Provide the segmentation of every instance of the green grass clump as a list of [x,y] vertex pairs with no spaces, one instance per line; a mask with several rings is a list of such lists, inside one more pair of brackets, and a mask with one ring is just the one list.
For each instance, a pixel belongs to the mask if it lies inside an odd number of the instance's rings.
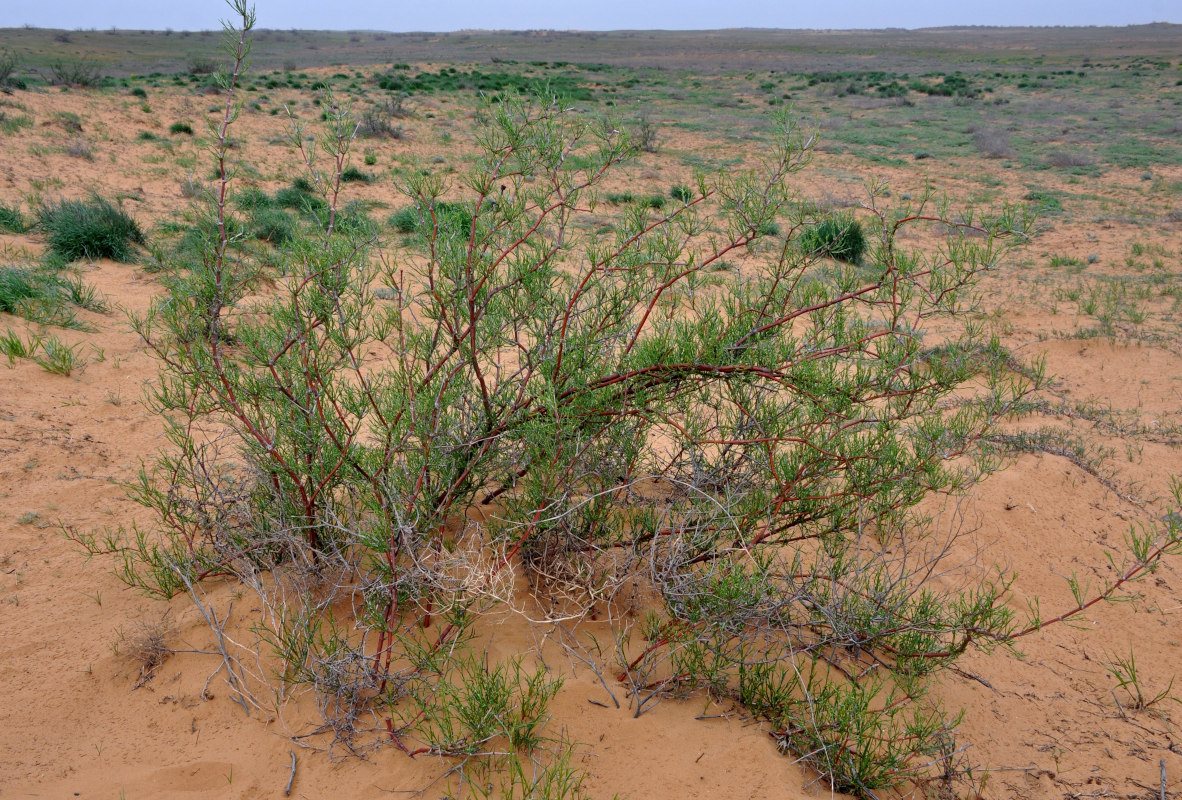
[[39,277],[37,273],[32,270],[13,267],[0,268],[0,312],[16,314],[28,300],[39,300],[47,297],[50,293],[45,281]]
[[26,115],[19,115],[7,116],[4,111],[0,111],[0,131],[6,135],[15,133],[23,128],[32,126],[34,122],[33,117]]
[[106,258],[118,261],[129,261],[133,254],[133,244],[144,244],[144,235],[138,224],[126,212],[102,198],[96,196],[87,201],[66,201],[45,206],[39,212],[39,225],[47,234],[50,251],[70,262],[83,258],[95,259]]
[[298,232],[297,224],[290,215],[281,210],[268,207],[260,207],[252,214],[250,222],[250,233],[255,238],[276,245],[282,245],[294,239]]
[[296,210],[315,215],[327,210],[328,205],[324,198],[315,193],[314,187],[305,178],[297,178],[291,186],[279,190],[275,195],[275,201],[280,207]]
[[406,207],[392,214],[387,220],[387,224],[398,232],[407,234],[412,233],[418,228],[418,214],[414,207]]
[[0,267],[0,312],[12,314],[42,324],[84,330],[90,327],[76,317],[75,306],[101,312],[107,311],[107,306],[95,289],[73,276],[64,277],[51,270],[16,267]]
[[233,198],[233,202],[239,209],[251,211],[264,208],[276,208],[278,203],[264,191],[256,186],[248,186],[239,191]]
[[354,166],[349,166],[341,172],[340,176],[341,182],[360,182],[368,184],[373,181],[373,177]]
[[622,193],[609,193],[605,195],[605,199],[610,205],[617,206],[633,203],[636,198],[631,192],[624,192]]
[[170,133],[178,134],[193,135],[193,128],[187,123],[181,122],[175,122],[169,127]]
[[388,219],[388,224],[400,233],[422,232],[430,235],[434,226],[438,227],[439,239],[457,236],[467,239],[471,234],[472,209],[468,204],[439,201],[434,205],[434,223],[429,210],[420,217],[420,211],[414,207],[409,207],[399,210]]
[[804,251],[852,263],[858,263],[867,248],[867,243],[860,223],[849,214],[835,214],[804,231],[799,240],[800,246]]
[[0,231],[12,233],[25,233],[28,229],[28,225],[18,206],[7,206],[0,203]]
[[670,195],[672,199],[683,203],[688,203],[693,197],[693,191],[687,185],[677,184],[672,187],[670,191]]

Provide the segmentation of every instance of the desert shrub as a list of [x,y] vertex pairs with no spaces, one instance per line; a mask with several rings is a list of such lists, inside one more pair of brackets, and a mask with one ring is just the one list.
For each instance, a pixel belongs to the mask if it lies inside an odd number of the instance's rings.
[[393,126],[393,120],[407,116],[409,112],[404,107],[402,97],[387,97],[377,101],[361,114],[357,124],[357,131],[360,136],[370,138],[402,138],[401,128]]
[[799,239],[800,248],[807,253],[828,257],[852,263],[859,263],[867,247],[866,238],[860,222],[848,214],[833,214],[806,229]]
[[1046,160],[1048,165],[1055,167],[1064,168],[1082,167],[1091,166],[1096,163],[1096,158],[1088,153],[1077,151],[1055,150],[1048,154]]
[[217,71],[217,63],[215,59],[206,57],[198,57],[190,60],[187,69],[190,75],[203,75],[212,74]]
[[694,195],[692,190],[688,186],[681,184],[677,184],[672,187],[670,191],[671,198],[682,203],[687,203],[691,201]]
[[23,233],[28,230],[28,225],[19,207],[0,204],[0,231],[12,233]]
[[193,135],[193,129],[188,123],[182,122],[175,122],[169,127],[170,133],[176,134]]
[[1016,152],[1011,143],[1011,137],[1008,131],[991,128],[982,128],[972,131],[974,144],[980,153],[988,158],[1008,158],[1016,156]]
[[145,89],[141,87],[136,87],[130,90],[129,95],[143,99],[147,99],[147,94]]
[[59,60],[50,65],[50,71],[49,82],[53,85],[61,85],[82,88],[93,88],[98,86],[102,80],[101,70],[98,65],[86,60]]
[[4,48],[0,50],[0,90],[19,87],[14,86],[14,74],[19,64],[18,60],[14,53],[8,48]]
[[635,137],[637,145],[643,152],[650,153],[658,152],[660,145],[660,141],[659,126],[647,117],[642,115],[637,121]]
[[[965,492],[998,466],[996,453],[979,445],[1042,379],[1038,365],[1018,369],[973,319],[975,281],[1029,235],[1033,222],[1022,207],[955,217],[915,200],[906,219],[866,212],[883,244],[874,270],[832,269],[815,261],[818,251],[855,260],[865,246],[854,218],[833,216],[801,235],[800,246],[758,247],[768,225],[799,213],[793,177],[809,159],[813,140],[780,117],[764,163],[752,171],[698,176],[703,203],[620,214],[606,234],[588,222],[586,197],[637,151],[627,134],[546,98],[505,97],[482,108],[481,157],[453,187],[437,174],[412,175],[398,220],[414,257],[384,259],[369,228],[301,226],[282,274],[230,248],[233,229],[221,204],[208,207],[202,259],[163,275],[169,293],[133,324],[162,370],[150,402],[162,416],[171,448],[139,474],[131,495],[155,514],[155,527],[81,542],[118,555],[122,579],[156,596],[200,595],[202,580],[238,580],[262,609],[255,623],[289,692],[310,691],[334,740],[453,758],[461,772],[484,752],[528,751],[539,742],[546,704],[558,689],[543,671],[483,662],[470,645],[487,611],[512,609],[518,584],[567,625],[626,594],[652,597],[646,616],[629,616],[615,631],[615,675],[637,716],[665,696],[699,691],[736,700],[767,721],[777,742],[815,766],[839,790],[866,794],[923,773],[947,753],[955,722],[924,697],[933,680],[970,649],[1004,646],[1050,623],[1033,616],[1020,624],[1008,603],[1009,576],[976,577],[967,591],[930,578],[952,568],[951,544],[922,511],[927,497]],[[233,693],[248,708],[269,680],[251,669],[260,655],[214,630]],[[1101,593],[1107,599],[1182,540],[1182,524],[1162,538],[1134,538],[1132,561]],[[331,117],[316,146],[342,171],[355,127],[344,109]],[[942,220],[949,239],[928,251],[909,248],[900,231]],[[224,165],[229,113],[219,125],[219,193],[230,186]],[[739,278],[717,268],[738,254],[761,259]],[[231,36],[231,93],[246,57]],[[939,351],[921,345],[928,325],[940,331]],[[235,0],[247,30],[254,18]],[[495,502],[495,514],[468,513]],[[445,201],[463,186],[465,202]]]
[[134,253],[133,244],[144,244],[144,236],[139,226],[125,211],[102,198],[96,196],[86,201],[66,201],[42,207],[38,213],[38,225],[46,233],[50,250],[67,260],[108,258],[118,261],[129,261]]

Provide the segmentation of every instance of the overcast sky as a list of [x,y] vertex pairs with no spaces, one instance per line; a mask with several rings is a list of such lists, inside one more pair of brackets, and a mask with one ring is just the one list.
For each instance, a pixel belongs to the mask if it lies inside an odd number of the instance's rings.
[[[411,3],[386,0],[257,0],[258,24],[261,28],[352,29],[447,31],[466,29],[707,29],[733,27],[798,28],[911,28],[954,25],[1128,25],[1157,21],[1182,23],[1182,2],[1171,0],[993,0],[982,2],[945,0],[893,3],[882,0],[590,0],[420,0]],[[32,26],[65,28],[202,29],[216,28],[229,9],[219,0],[41,0],[28,2],[0,1],[0,27]]]

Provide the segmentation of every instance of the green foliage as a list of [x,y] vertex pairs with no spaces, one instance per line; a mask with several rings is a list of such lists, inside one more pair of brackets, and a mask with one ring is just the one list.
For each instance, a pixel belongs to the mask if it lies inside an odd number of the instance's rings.
[[849,214],[832,214],[803,232],[798,241],[801,249],[809,253],[852,263],[859,263],[867,247],[866,239],[860,222]]
[[[998,448],[982,446],[1042,380],[1040,367],[1020,364],[972,320],[977,279],[1030,235],[1034,220],[1019,206],[987,215],[951,211],[922,194],[902,218],[866,213],[878,247],[873,270],[817,262],[821,255],[856,264],[867,249],[861,221],[846,213],[818,217],[794,186],[813,144],[787,117],[778,117],[760,166],[695,175],[701,203],[640,196],[606,220],[590,216],[588,201],[639,148],[629,133],[553,99],[491,98],[480,110],[479,154],[457,180],[421,171],[405,180],[405,204],[389,221],[404,236],[385,254],[364,206],[315,189],[341,180],[356,127],[348,108],[336,104],[313,146],[296,121],[290,137],[311,177],[270,198],[248,189],[235,204],[250,221],[283,207],[301,211],[277,265],[269,248],[238,246],[246,223],[209,199],[188,245],[195,257],[163,261],[166,292],[134,326],[161,366],[149,403],[164,419],[169,446],[131,489],[156,522],[88,545],[118,554],[123,580],[159,597],[188,592],[204,579],[238,580],[258,595],[257,630],[274,649],[286,684],[313,692],[328,734],[347,744],[374,732],[409,753],[447,756],[477,793],[500,790],[481,764],[513,783],[506,796],[569,796],[579,789],[568,761],[554,760],[544,790],[522,770],[542,744],[546,711],[560,681],[519,661],[492,662],[471,647],[488,614],[512,613],[515,587],[528,583],[537,607],[569,622],[628,587],[654,599],[634,642],[627,627],[614,629],[618,680],[637,716],[662,697],[698,691],[734,699],[771,724],[778,742],[826,775],[836,789],[865,795],[919,776],[949,753],[956,721],[926,695],[931,683],[968,651],[1006,645],[1044,623],[1016,624],[1004,572],[963,589],[930,579],[947,571],[955,539],[934,541],[926,500],[967,491],[999,465]],[[1182,538],[1132,538],[1133,578]],[[907,246],[909,227],[947,234],[928,251]],[[232,88],[247,55],[231,35]],[[720,268],[741,252],[749,261],[740,277]],[[218,144],[218,191],[232,189]],[[776,220],[791,220],[787,242],[761,243],[780,231]],[[921,344],[928,327],[940,331],[938,349]],[[469,513],[495,502],[496,514]]]
[[32,355],[32,359],[46,371],[58,375],[67,377],[84,366],[86,361],[79,354],[81,343],[71,346],[54,336],[45,336],[40,343],[40,352]]
[[11,329],[6,329],[5,333],[0,336],[0,353],[8,358],[8,366],[12,367],[18,359],[31,359],[41,346],[42,337],[31,335],[26,341]]
[[16,267],[0,267],[0,312],[17,315],[41,324],[84,330],[89,327],[77,317],[74,308],[79,307],[101,312],[106,311],[106,306],[94,289],[73,276],[64,276],[51,269],[35,269]]
[[684,203],[688,203],[693,199],[694,195],[693,191],[688,186],[681,184],[675,184],[670,191],[670,197],[674,200]]
[[0,204],[0,231],[19,234],[28,231],[28,225],[19,207],[15,205],[11,206]]
[[250,235],[257,239],[276,245],[283,245],[295,239],[298,232],[297,223],[290,215],[279,209],[262,207],[255,210],[251,215],[249,224]]
[[50,73],[49,82],[54,85],[58,85],[81,88],[97,88],[103,80],[100,65],[85,59],[63,60],[50,63]]
[[128,214],[105,199],[96,196],[86,201],[65,201],[44,206],[38,211],[38,225],[46,233],[50,250],[67,260],[108,258],[118,261],[128,261],[134,256],[133,244],[144,244],[144,236],[139,226]]
[[4,111],[0,111],[0,132],[9,135],[13,134],[24,128],[33,126],[34,122],[32,117],[24,114],[10,115]]
[[188,123],[179,121],[172,124],[169,129],[170,133],[176,134],[193,135],[193,129]]
[[279,190],[275,195],[275,202],[282,208],[293,209],[307,214],[314,215],[325,212],[328,208],[328,204],[323,197],[316,193],[314,187],[305,179],[299,178],[290,186]]
[[485,73],[475,69],[467,72],[453,68],[442,68],[436,73],[425,71],[412,76],[405,70],[394,70],[374,77],[378,88],[389,91],[412,94],[430,94],[438,92],[457,92],[462,91],[494,95],[507,92],[518,92],[528,94],[541,92],[554,95],[566,101],[587,101],[593,99],[592,91],[583,85],[575,75],[559,73],[539,77],[505,72],[495,72]]
[[1172,694],[1174,680],[1172,676],[1166,687],[1155,693],[1151,693],[1144,685],[1143,677],[1139,671],[1132,648],[1127,657],[1114,656],[1104,663],[1117,682],[1117,688],[1123,691],[1127,698],[1126,703],[1133,712],[1148,709],[1167,699],[1182,704],[1180,700]]
[[350,166],[341,172],[340,176],[341,182],[355,182],[368,183],[372,182],[373,177],[354,166]]

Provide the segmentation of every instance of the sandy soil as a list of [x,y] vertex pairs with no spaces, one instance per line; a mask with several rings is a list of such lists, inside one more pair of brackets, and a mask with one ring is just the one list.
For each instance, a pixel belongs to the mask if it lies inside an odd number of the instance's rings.
[[[120,311],[84,315],[99,332],[59,334],[87,354],[87,368],[68,377],[53,376],[28,361],[0,370],[0,703],[0,797],[281,798],[295,757],[299,761],[291,796],[377,798],[428,787],[422,797],[440,796],[442,764],[386,748],[363,760],[337,758],[289,738],[314,712],[297,704],[276,715],[246,714],[227,690],[213,657],[189,651],[210,649],[209,629],[185,597],[166,604],[137,596],[114,577],[108,559],[88,560],[60,534],[62,527],[128,526],[145,516],[119,485],[164,444],[159,424],[141,403],[156,368]],[[1038,596],[1047,618],[1072,605],[1064,577],[1076,573],[1098,586],[1113,574],[1103,555],[1118,548],[1130,524],[1151,524],[1165,513],[1169,475],[1182,473],[1178,433],[1182,402],[1182,349],[1167,337],[1082,338],[1059,335],[1088,321],[1067,301],[1051,314],[1051,292],[1014,264],[987,282],[988,305],[1013,352],[1028,358],[1045,353],[1060,414],[1024,421],[1022,427],[1061,424],[1112,450],[1116,476],[1094,475],[1066,457],[1046,453],[1023,455],[980,487],[962,508],[987,561],[1015,570],[1014,606]],[[1134,587],[1137,602],[1097,607],[1080,626],[1055,625],[1020,642],[1021,653],[969,654],[938,690],[947,707],[966,709],[957,739],[963,765],[972,767],[953,787],[960,797],[1158,797],[1164,763],[1167,797],[1182,797],[1182,743],[1174,725],[1182,710],[1171,700],[1134,712],[1104,664],[1133,651],[1148,691],[1165,690],[1182,663],[1182,563],[1177,558]],[[618,709],[589,668],[555,661],[567,679],[549,724],[579,743],[577,762],[588,774],[585,789],[598,798],[801,798],[830,796],[813,774],[779,753],[764,728],[735,710],[698,700],[667,701],[638,718]],[[100,193],[134,195],[128,205],[142,221],[164,220],[184,207],[172,153],[135,135],[184,118],[198,126],[213,98],[154,95],[149,116],[132,97],[18,93],[37,125],[2,140],[0,182],[11,199],[37,191],[46,199]],[[1106,264],[1120,264],[1134,235],[1146,241],[1147,231],[1116,223],[1098,229],[1081,219],[1061,220],[1033,246],[1031,257],[1086,248]],[[269,163],[261,184],[271,191],[299,173],[294,158],[270,141],[279,135],[274,117],[247,114],[236,131],[244,157]],[[144,312],[159,286],[140,266],[105,262],[83,266],[84,277],[127,313]],[[373,145],[385,164],[393,156],[430,158],[443,131],[463,140],[467,118],[408,121],[409,140]],[[689,177],[674,155],[701,144],[684,134],[631,170],[670,181]],[[172,653],[147,681],[131,651],[144,630],[162,624]],[[805,177],[815,196],[849,193],[827,170],[857,171],[854,162],[820,155]],[[59,152],[70,141],[53,119],[61,111],[79,114],[95,160]],[[41,241],[33,235],[0,237],[4,263],[37,255]],[[508,622],[493,638],[506,653],[530,650],[536,634]],[[1070,411],[1087,401],[1137,429],[1114,431]],[[1176,254],[1182,245],[1177,226],[1148,232],[1148,241]],[[396,207],[389,180],[355,190]],[[1105,176],[1104,192],[1118,193],[1137,178],[1115,170]],[[922,174],[883,169],[897,185],[918,185]],[[939,796],[940,785],[909,788],[913,796]],[[958,181],[952,173],[933,178],[955,195]],[[24,321],[0,314],[0,325],[23,329]],[[177,142],[176,153],[198,154],[195,143]],[[1165,307],[1155,319],[1177,329]],[[249,615],[248,598],[233,613]]]

